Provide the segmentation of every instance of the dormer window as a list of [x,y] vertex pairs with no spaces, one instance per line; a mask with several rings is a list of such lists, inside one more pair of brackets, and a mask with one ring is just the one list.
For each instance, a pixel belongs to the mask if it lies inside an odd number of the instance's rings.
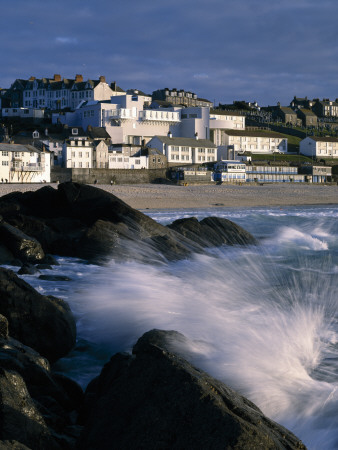
[[35,138],[39,138],[39,132],[38,131],[34,131],[32,135],[34,139]]
[[72,135],[78,135],[78,129],[76,128],[72,128]]

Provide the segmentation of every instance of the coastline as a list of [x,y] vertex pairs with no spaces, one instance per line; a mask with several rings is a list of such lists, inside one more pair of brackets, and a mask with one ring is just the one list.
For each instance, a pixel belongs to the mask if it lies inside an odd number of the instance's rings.
[[[96,187],[112,193],[132,207],[139,210],[152,209],[178,209],[187,208],[191,209],[221,207],[289,206],[312,205],[338,205],[338,185],[289,184],[275,183],[277,184],[251,185],[193,185],[183,186],[158,184],[122,185],[94,185]],[[0,184],[0,196],[17,191],[24,192],[37,190],[47,185],[57,188],[57,183],[43,184]]]

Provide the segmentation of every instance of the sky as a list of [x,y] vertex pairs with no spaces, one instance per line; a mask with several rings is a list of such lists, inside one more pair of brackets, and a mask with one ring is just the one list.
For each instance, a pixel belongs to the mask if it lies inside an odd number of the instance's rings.
[[29,0],[0,0],[0,88],[8,88],[18,78],[27,79],[31,76],[51,78],[57,73],[66,78],[74,79],[76,74],[82,74],[86,81],[104,75],[109,83],[115,81],[123,89],[138,89],[148,94],[158,89],[173,88],[191,91],[215,103],[231,103],[236,100],[257,101],[260,106],[275,105],[278,101],[284,106],[289,104],[295,95],[299,97],[336,99],[338,95],[338,0],[332,0],[127,0]]

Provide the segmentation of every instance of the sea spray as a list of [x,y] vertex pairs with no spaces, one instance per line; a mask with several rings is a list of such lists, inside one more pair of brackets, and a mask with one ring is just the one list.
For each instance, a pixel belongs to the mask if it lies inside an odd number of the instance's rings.
[[[202,255],[194,255],[191,259],[169,263],[142,264],[131,261],[118,264],[113,261],[104,267],[84,264],[64,257],[56,271],[65,271],[74,282],[52,285],[30,277],[30,281],[44,291],[65,298],[70,303],[78,322],[78,344],[73,353],[58,364],[58,368],[77,379],[84,386],[99,372],[103,364],[117,351],[128,351],[142,334],[152,328],[175,329],[189,338],[191,344],[183,349],[179,343],[177,348],[194,364],[233,387],[252,400],[269,416],[287,427],[300,437],[310,449],[337,449],[338,421],[337,375],[338,369],[337,345],[338,339],[336,287],[337,283],[337,208],[331,217],[327,210],[318,207],[260,210],[224,210],[215,212],[235,221],[260,238],[260,245],[251,247],[223,247]],[[178,212],[166,212],[164,223],[178,217]],[[199,219],[208,215],[210,211],[199,211]]]

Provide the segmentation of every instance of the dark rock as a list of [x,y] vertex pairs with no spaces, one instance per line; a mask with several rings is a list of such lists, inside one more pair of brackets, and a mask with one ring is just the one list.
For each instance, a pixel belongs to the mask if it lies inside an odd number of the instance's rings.
[[0,441],[0,450],[32,450],[28,448],[28,447],[21,443],[14,440],[3,440],[5,441]]
[[[59,377],[51,373],[48,361],[32,349],[11,338],[5,340],[0,338],[0,356],[2,375],[0,370],[0,399],[6,402],[6,407],[1,409],[2,403],[0,401],[0,422],[4,427],[0,434],[3,439],[14,439],[32,448],[42,449],[46,448],[65,449],[74,448],[76,439],[81,429],[74,425],[73,415],[81,402],[79,387],[69,379],[69,386],[75,386],[77,393],[76,403],[73,399],[74,395],[69,395],[69,390],[64,388],[67,384],[66,380],[59,381]],[[10,400],[2,394],[10,395]],[[11,378],[7,379],[9,373]]]
[[6,247],[12,252],[14,256],[20,259],[21,261],[26,262],[36,263],[40,261],[45,257],[44,252],[39,242],[35,239],[27,235],[18,229],[7,223],[3,222],[0,225],[0,239],[2,243],[5,243]]
[[39,276],[39,280],[40,279],[48,281],[71,281],[71,278],[68,277],[63,275],[49,275],[43,274]]
[[62,300],[52,296],[44,296],[40,294],[24,281],[17,277],[15,273],[9,270],[0,267],[0,314],[3,314],[8,320],[11,335],[26,345],[31,347],[52,362],[64,356],[74,347],[76,338],[76,330],[75,321],[68,305]]
[[[15,259],[15,258],[12,252],[8,249],[4,243],[0,243],[0,264],[6,264],[11,265]],[[20,260],[19,265],[21,265],[21,261]]]
[[0,210],[3,214],[3,219],[13,226],[40,242],[45,252],[67,256],[79,257],[96,262],[103,262],[109,258],[130,258],[144,261],[148,259],[162,261],[167,259],[172,260],[189,257],[193,252],[203,252],[202,247],[210,247],[225,244],[246,244],[255,242],[253,237],[231,222],[224,219],[211,218],[203,221],[176,222],[169,227],[163,226],[139,211],[132,208],[112,194],[95,187],[78,183],[67,182],[59,185],[57,190],[47,186],[35,192],[13,193],[2,197],[2,210],[0,205]]
[[20,275],[33,275],[39,273],[39,272],[38,268],[31,264],[27,263],[21,267],[17,273]]
[[36,265],[36,269],[41,270],[53,270],[52,266],[48,264],[43,263],[45,264],[40,264]]
[[0,315],[0,339],[7,339],[8,337],[8,321],[6,317],[2,315]]
[[266,417],[254,404],[211,376],[188,363],[184,358],[173,352],[175,340],[182,344],[186,340],[184,336],[176,332],[167,332],[154,330],[143,335],[134,348],[133,355],[119,354],[115,355],[102,371],[101,375],[90,384],[86,392],[86,401],[82,419],[85,427],[78,446],[81,450],[94,449],[177,449],[305,449],[304,445],[289,431]]
[[167,226],[173,230],[204,247],[212,247],[219,246],[224,244],[229,245],[244,245],[257,244],[256,239],[251,234],[235,223],[227,219],[215,217],[209,217],[199,221],[195,217],[179,219]]
[[58,261],[57,261],[55,257],[47,253],[41,262],[41,263],[46,264],[52,266],[58,266],[60,265]]

